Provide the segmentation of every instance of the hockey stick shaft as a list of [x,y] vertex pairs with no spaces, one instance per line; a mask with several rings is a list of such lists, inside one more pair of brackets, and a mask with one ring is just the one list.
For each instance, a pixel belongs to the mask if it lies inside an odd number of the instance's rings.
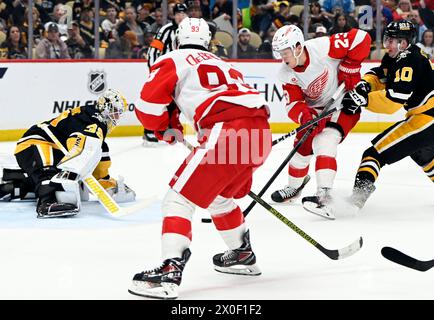
[[[101,185],[92,174],[89,174],[82,178],[83,182],[86,186],[98,200],[109,213],[115,216],[120,216],[126,214],[122,209],[110,195]],[[64,146],[60,142],[50,129],[49,129],[47,124],[40,124],[39,127],[44,130],[44,131],[62,152],[66,155],[68,152]]]
[[348,257],[356,252],[362,247],[363,241],[361,237],[350,245],[342,249],[338,250],[331,250],[327,249],[320,244],[314,239],[301,229],[279,212],[257,195],[250,190],[249,195],[254,201],[259,203],[262,206],[268,211],[303,238],[332,260],[336,260]]
[[304,124],[288,133],[281,137],[273,141],[273,146],[290,137],[305,129],[314,125],[323,119],[327,117],[338,110],[340,110],[340,106],[337,106],[329,110],[329,109],[340,97],[345,87],[343,83],[338,87],[338,88],[336,92],[331,99],[326,105],[324,108],[322,113],[316,118]]
[[[289,162],[304,142],[305,142],[320,120],[326,117],[325,114],[329,115],[337,110],[336,108],[329,110],[328,109],[340,96],[344,89],[344,84],[341,84],[330,102],[326,106],[321,114],[315,119],[310,122],[315,121],[315,122],[311,124],[307,123],[295,130],[286,135],[287,137],[307,128],[310,127],[294,147],[275,172],[258,194],[259,197],[262,197],[274,181]],[[245,218],[257,203],[253,200],[248,207],[243,211]],[[273,141],[273,145],[275,145],[275,141]],[[279,141],[279,142],[285,139],[285,138]]]

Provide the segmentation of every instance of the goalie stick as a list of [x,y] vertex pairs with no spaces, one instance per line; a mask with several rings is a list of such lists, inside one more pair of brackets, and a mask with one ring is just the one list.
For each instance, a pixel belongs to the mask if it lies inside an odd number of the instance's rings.
[[[105,190],[92,174],[87,174],[82,180],[85,185],[98,200],[109,213],[114,216],[119,217],[129,214],[133,213],[147,206],[153,202],[154,198],[143,199],[134,205],[127,208],[121,208],[106,190]],[[47,124],[42,123],[38,125],[51,139],[59,148],[66,156],[68,152],[53,133],[52,133]]]
[[434,267],[434,260],[424,261],[418,260],[414,258],[409,256],[398,250],[391,247],[382,247],[381,253],[383,257],[391,261],[409,268],[424,272]]

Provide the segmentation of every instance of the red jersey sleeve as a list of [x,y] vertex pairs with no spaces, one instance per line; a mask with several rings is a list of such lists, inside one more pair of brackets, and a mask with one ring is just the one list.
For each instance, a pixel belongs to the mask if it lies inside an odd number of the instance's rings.
[[146,129],[153,130],[163,131],[167,129],[169,122],[169,116],[167,106],[174,100],[172,95],[175,89],[178,78],[176,72],[176,67],[174,62],[171,58],[166,58],[153,65],[150,71],[148,78],[141,91],[140,98],[136,105],[135,112],[138,119]]
[[336,59],[346,60],[349,62],[357,63],[356,62],[360,63],[367,58],[370,52],[371,38],[368,33],[362,30],[353,28],[349,32],[343,33],[338,33],[331,36],[330,37],[329,57]]
[[284,84],[283,87],[284,94],[286,98],[286,110],[288,113],[288,117],[296,123],[300,123],[300,115],[302,114],[302,110],[308,107],[304,99],[304,95],[301,89],[298,85],[290,84]]

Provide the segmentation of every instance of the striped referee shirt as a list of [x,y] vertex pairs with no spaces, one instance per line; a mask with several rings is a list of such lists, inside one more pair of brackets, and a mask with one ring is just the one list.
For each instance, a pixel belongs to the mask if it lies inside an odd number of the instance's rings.
[[147,55],[149,69],[153,65],[159,56],[163,55],[168,52],[175,50],[175,33],[178,27],[175,23],[170,22],[165,25],[161,27],[151,43]]

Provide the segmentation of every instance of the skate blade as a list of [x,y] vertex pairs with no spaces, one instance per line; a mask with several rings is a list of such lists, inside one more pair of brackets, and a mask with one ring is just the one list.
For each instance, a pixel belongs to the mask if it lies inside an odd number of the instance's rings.
[[153,298],[167,300],[176,299],[178,296],[178,285],[171,283],[161,283],[161,287],[160,285],[155,286],[156,284],[143,281],[133,281],[132,285],[128,291],[130,293],[134,295],[150,298]]
[[253,276],[257,276],[261,275],[261,272],[257,264],[252,264],[254,265],[241,265],[228,267],[224,267],[214,266],[214,269],[219,272],[223,273],[241,275]]
[[270,203],[276,205],[295,205],[297,201],[300,197],[301,196],[297,196],[297,197],[289,199],[287,199],[281,202],[277,202],[273,200],[272,199]]
[[65,212],[47,215],[37,215],[37,218],[42,219],[59,218],[65,218],[72,217],[78,214],[79,211],[78,210],[76,211]]
[[325,206],[318,206],[318,204],[314,202],[306,201],[303,204],[304,209],[312,213],[327,219],[331,220],[335,220],[336,218],[332,212],[331,209]]

